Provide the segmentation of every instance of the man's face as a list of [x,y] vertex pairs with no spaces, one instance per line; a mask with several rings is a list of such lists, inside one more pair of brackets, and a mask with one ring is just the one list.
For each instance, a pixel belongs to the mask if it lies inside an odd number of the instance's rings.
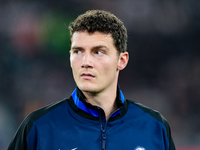
[[71,66],[74,78],[76,83],[80,90],[84,91],[82,92],[98,93],[112,88],[116,88],[118,78],[118,74],[120,69],[118,69],[119,61],[120,56],[119,55],[113,43],[113,39],[111,35],[99,32],[95,32],[91,34],[85,31],[80,31],[74,33],[71,39],[71,45],[70,58]]

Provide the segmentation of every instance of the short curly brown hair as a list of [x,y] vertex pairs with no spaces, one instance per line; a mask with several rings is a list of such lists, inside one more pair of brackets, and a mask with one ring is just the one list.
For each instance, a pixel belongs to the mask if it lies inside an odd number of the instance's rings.
[[111,34],[113,38],[114,44],[119,53],[124,52],[127,50],[127,31],[122,21],[119,19],[113,14],[109,12],[101,10],[89,10],[77,17],[74,21],[70,23],[69,27],[70,33],[70,38],[72,38],[72,34],[73,36],[74,32],[81,31],[86,31],[89,33],[93,33],[96,31],[102,32],[107,34]]

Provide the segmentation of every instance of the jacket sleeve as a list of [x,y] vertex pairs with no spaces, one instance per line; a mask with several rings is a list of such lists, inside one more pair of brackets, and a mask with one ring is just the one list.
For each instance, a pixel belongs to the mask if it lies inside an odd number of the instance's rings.
[[173,140],[171,134],[171,130],[169,125],[167,121],[165,119],[164,122],[163,122],[165,126],[167,133],[168,140],[169,144],[169,150],[176,150]]
[[27,137],[30,130],[33,124],[33,120],[32,122],[30,114],[22,123],[18,129],[15,135],[8,148],[8,150],[28,150],[27,145]]
[[169,138],[168,136],[169,140],[169,150],[176,150],[175,145],[172,138],[171,134],[170,127],[168,128],[169,132],[168,130],[169,134]]
[[170,146],[169,150],[176,150],[173,140],[170,141]]

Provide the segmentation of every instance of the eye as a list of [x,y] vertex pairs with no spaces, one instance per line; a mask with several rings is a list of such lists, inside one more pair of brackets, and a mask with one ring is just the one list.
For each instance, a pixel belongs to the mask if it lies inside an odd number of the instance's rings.
[[72,51],[74,52],[72,53],[76,54],[80,54],[82,51],[77,49]]
[[94,53],[98,55],[100,55],[104,54],[104,52],[100,50],[96,50]]

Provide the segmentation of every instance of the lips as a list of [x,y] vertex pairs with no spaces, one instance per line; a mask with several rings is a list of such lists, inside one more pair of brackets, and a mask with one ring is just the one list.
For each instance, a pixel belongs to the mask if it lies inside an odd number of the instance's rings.
[[89,79],[87,80],[92,79],[96,77],[91,74],[87,73],[83,73],[82,75],[81,73],[81,77],[84,79]]

